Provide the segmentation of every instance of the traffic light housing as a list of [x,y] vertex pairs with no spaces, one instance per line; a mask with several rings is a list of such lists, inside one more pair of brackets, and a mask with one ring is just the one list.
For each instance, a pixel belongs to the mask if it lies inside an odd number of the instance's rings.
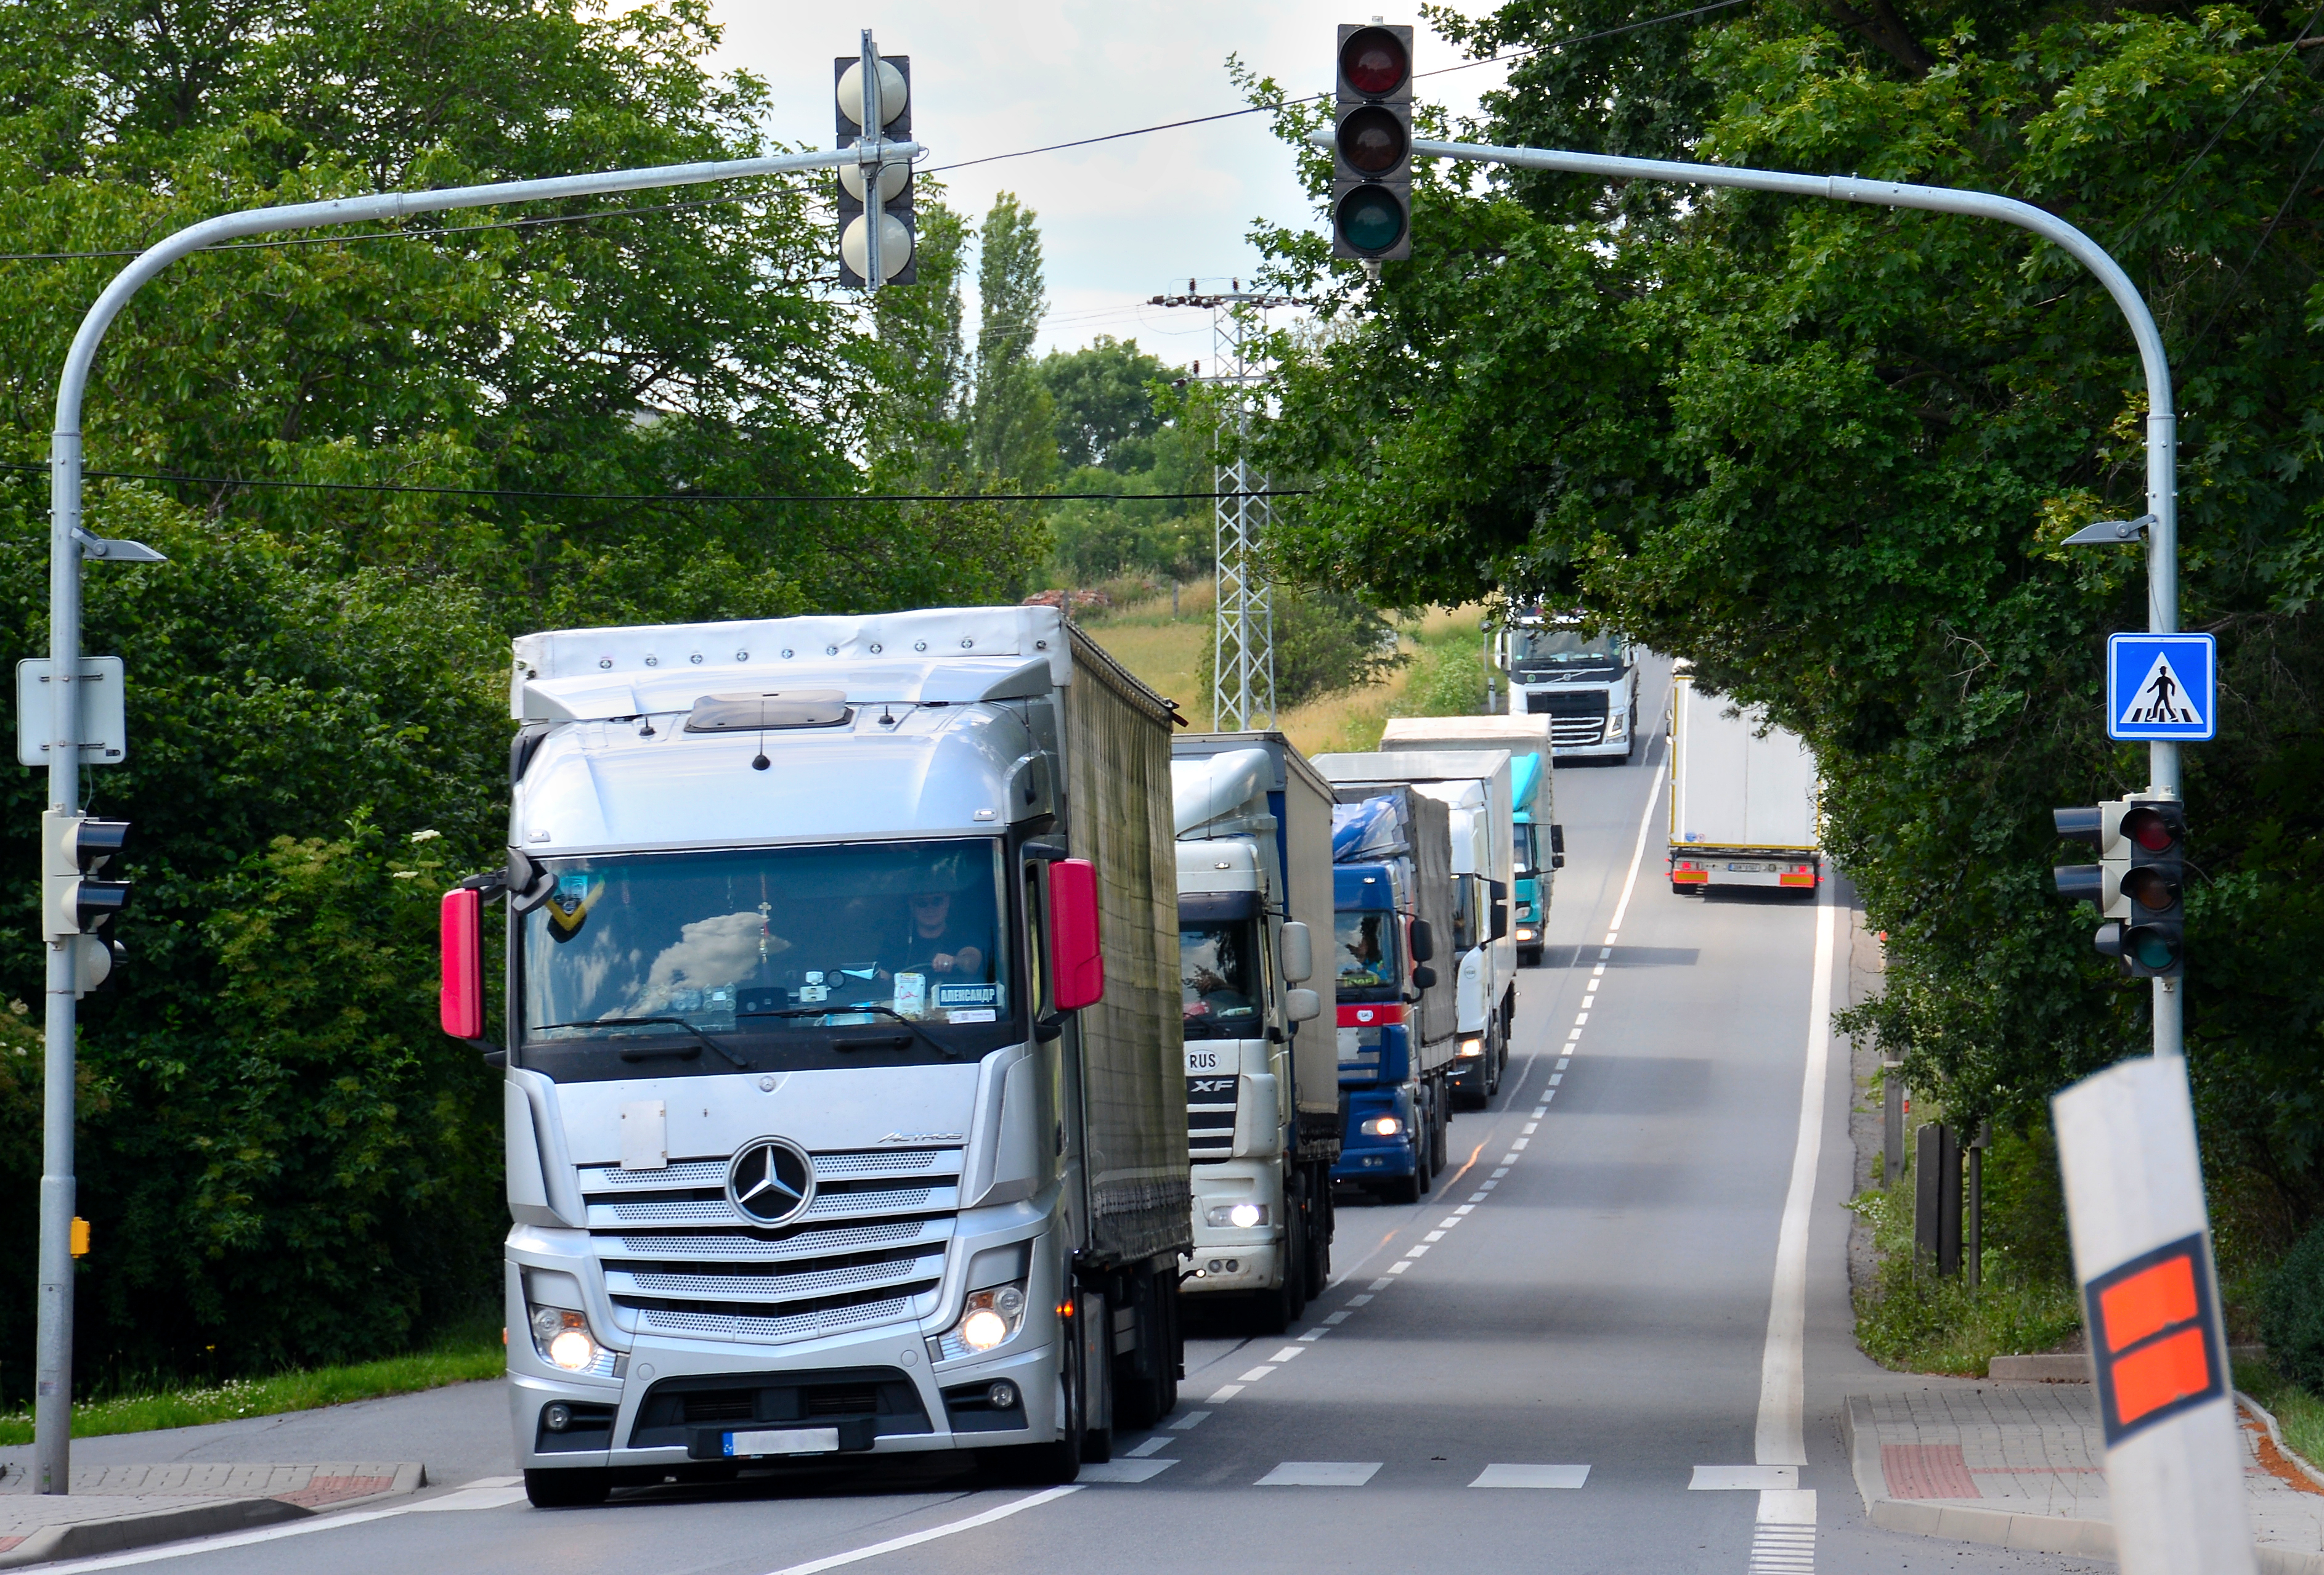
[[2101,864],[2057,867],[2054,873],[2060,896],[2093,903],[2106,920],[2093,937],[2098,951],[2116,958],[2132,978],[2178,978],[2184,970],[2184,860],[2186,824],[2183,804],[2173,798],[2141,797],[2054,810],[2053,820],[2061,838],[2081,842],[2099,851]]
[[1333,256],[1378,262],[1408,258],[1411,253],[1411,183],[1413,27],[1373,23],[1339,25],[1335,73],[1334,174],[1332,195]]
[[[908,162],[882,164],[878,196],[881,215],[881,264],[884,284],[912,284],[918,282],[913,178]],[[853,289],[866,287],[868,172],[860,165],[845,164],[838,170],[837,209],[840,241],[840,282]],[[879,89],[872,116],[879,121],[872,133],[885,141],[911,140],[910,57],[883,56],[880,58]],[[862,56],[841,56],[835,60],[835,126],[839,149],[851,148],[864,138],[864,93]]]
[[129,881],[92,878],[122,849],[130,827],[127,822],[95,819],[51,812],[43,814],[43,935],[52,941],[92,933],[124,907],[132,887]]

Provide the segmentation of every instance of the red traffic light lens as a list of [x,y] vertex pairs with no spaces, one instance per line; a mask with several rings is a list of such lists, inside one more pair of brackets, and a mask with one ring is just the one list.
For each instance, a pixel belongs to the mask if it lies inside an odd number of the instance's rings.
[[2120,830],[2148,852],[2160,853],[2171,851],[2179,840],[2179,832],[2161,812],[2150,806],[2141,806],[2126,813],[2120,824]]
[[1351,246],[1363,253],[1383,253],[1392,248],[1404,237],[1406,224],[1403,209],[1392,193],[1379,185],[1365,185],[1350,191],[1340,202],[1336,214],[1340,233]]
[[1396,91],[1407,80],[1411,69],[1408,51],[1401,40],[1384,27],[1367,27],[1351,35],[1341,49],[1340,68],[1342,78],[1356,92],[1370,97],[1381,97]]
[[1409,133],[1397,114],[1380,106],[1366,106],[1351,113],[1340,123],[1337,132],[1337,145],[1342,158],[1353,169],[1377,176],[1395,168],[1404,161],[1409,152]]

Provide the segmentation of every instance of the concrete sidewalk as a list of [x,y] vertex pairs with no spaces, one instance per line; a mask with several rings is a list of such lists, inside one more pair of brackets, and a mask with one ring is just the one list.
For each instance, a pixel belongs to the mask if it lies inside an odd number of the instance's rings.
[[[2103,1439],[2089,1383],[1992,1383],[1848,1398],[1843,1420],[1851,1468],[1869,1520],[1885,1529],[2037,1552],[2115,1559],[2116,1546],[2106,1488]],[[2264,1414],[2246,1403],[2241,1409],[2250,1516],[2265,1575],[2324,1575],[2324,1484],[2282,1451]]]
[[340,1462],[290,1464],[180,1462],[161,1465],[98,1465],[75,1470],[67,1495],[34,1495],[25,1476],[14,1472],[0,1483],[0,1569],[120,1552],[170,1541],[235,1532],[413,1493],[426,1484],[425,1469],[418,1462]]

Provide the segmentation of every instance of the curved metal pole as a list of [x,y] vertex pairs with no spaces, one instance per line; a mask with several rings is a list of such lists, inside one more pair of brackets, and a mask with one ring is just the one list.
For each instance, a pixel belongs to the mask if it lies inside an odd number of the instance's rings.
[[[719,182],[827,168],[859,161],[856,149],[618,170],[254,208],[218,216],[183,228],[149,248],[118,273],[90,308],[70,345],[60,377],[51,449],[51,724],[48,808],[54,816],[78,815],[80,730],[78,690],[81,625],[82,407],[90,370],[107,328],[138,290],[180,258],[225,242],[263,234],[392,219],[416,214]],[[47,935],[43,1153],[38,1259],[34,1491],[59,1495],[69,1490],[73,1276],[69,1231],[74,1211],[76,962],[72,939]],[[917,143],[883,143],[885,161],[908,161],[923,151]]]
[[[2143,364],[2147,388],[2147,511],[2153,520],[2147,535],[2150,631],[2172,633],[2178,627],[2175,410],[2167,356],[2157,326],[2136,287],[2110,255],[2077,227],[2043,207],[1996,194],[1966,189],[1551,150],[1414,140],[1413,155],[1619,179],[1743,189],[1876,206],[1950,213],[1995,220],[2029,230],[2065,250],[2098,277],[2128,323]],[[2174,1057],[2183,1054],[2183,999],[2173,980],[2155,980],[2153,999],[2154,1054]],[[2150,743],[2150,794],[2177,797],[2181,784],[2178,743]],[[1306,139],[1316,147],[1333,147],[1334,134],[1318,130]]]

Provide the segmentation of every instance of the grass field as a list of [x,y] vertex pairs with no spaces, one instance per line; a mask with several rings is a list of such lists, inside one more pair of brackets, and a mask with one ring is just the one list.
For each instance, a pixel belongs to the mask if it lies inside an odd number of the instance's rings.
[[[426,1351],[360,1364],[286,1372],[264,1377],[229,1380],[213,1386],[162,1388],[150,1393],[126,1393],[75,1405],[73,1436],[90,1437],[173,1428],[317,1408],[499,1377],[506,1368],[505,1350],[497,1327],[487,1333],[477,1331]],[[33,1441],[33,1417],[27,1412],[0,1415],[0,1445],[22,1445]]]
[[[1377,746],[1386,719],[1392,715],[1462,714],[1482,709],[1486,673],[1479,607],[1436,609],[1399,626],[1399,643],[1407,660],[1386,682],[1322,696],[1283,713],[1277,725],[1303,753],[1370,751]],[[1213,637],[1213,587],[1206,581],[1183,586],[1175,619],[1167,594],[1136,603],[1084,622],[1084,631],[1141,680],[1178,703],[1198,732],[1211,729],[1210,697],[1200,686],[1199,671],[1205,649]]]

